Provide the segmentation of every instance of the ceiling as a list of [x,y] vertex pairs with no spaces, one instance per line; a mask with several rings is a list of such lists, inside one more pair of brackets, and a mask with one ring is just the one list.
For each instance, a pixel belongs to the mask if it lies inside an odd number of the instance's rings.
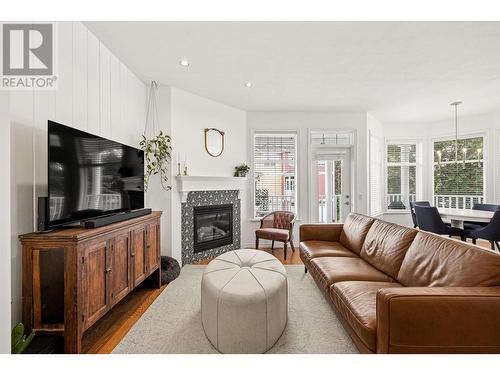
[[[452,116],[451,101],[462,100],[461,114],[471,114],[500,109],[500,22],[86,22],[87,27],[145,82],[154,79],[162,84],[174,86],[238,108],[250,111],[369,111],[382,122],[422,122],[442,120]],[[179,65],[179,59],[187,59],[190,65],[187,69]],[[252,88],[244,87],[247,80],[252,82]]]

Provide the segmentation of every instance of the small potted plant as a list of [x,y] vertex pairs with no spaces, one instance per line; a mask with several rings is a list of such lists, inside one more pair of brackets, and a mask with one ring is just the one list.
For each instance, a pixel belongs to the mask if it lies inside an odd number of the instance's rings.
[[237,177],[246,177],[247,173],[250,171],[250,167],[246,164],[244,163],[240,165],[235,167],[235,171],[234,176]]
[[11,335],[11,354],[19,354],[23,353],[25,349],[29,346],[34,337],[34,330],[26,337],[24,326],[22,323],[18,323],[13,329]]

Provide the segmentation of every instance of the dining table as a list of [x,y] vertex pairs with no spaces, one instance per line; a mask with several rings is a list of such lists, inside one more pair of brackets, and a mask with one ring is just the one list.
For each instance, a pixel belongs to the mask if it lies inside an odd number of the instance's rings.
[[464,227],[464,222],[477,222],[486,223],[486,224],[490,222],[495,212],[489,211],[466,209],[444,208],[438,208],[439,213],[442,218],[444,222],[450,222],[451,226],[463,229]]

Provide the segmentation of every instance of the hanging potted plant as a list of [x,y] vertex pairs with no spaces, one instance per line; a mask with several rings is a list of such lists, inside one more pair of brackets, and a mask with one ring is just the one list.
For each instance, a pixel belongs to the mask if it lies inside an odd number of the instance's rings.
[[145,162],[144,183],[146,192],[147,191],[151,175],[159,175],[162,188],[168,191],[172,188],[168,183],[168,167],[170,163],[172,147],[171,146],[171,137],[159,129],[159,123],[157,102],[158,96],[158,84],[153,80],[151,84],[147,110],[145,130],[139,145],[140,149],[144,151]]
[[235,171],[234,176],[237,177],[246,177],[247,173],[250,171],[250,167],[246,164],[244,163],[240,165],[235,167]]

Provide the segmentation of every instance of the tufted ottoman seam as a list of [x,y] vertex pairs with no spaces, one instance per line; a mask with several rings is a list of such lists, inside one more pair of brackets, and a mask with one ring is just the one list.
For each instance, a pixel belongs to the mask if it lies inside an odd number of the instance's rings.
[[216,259],[218,258],[214,259],[213,261],[217,261],[229,263],[237,266],[241,266],[239,264],[225,259]]
[[227,270],[234,269],[237,267],[230,267],[226,268],[223,268],[210,271],[204,273],[207,274],[211,274],[211,273]]
[[217,345],[218,347],[219,339],[219,310],[220,296],[225,287],[241,272],[241,269],[233,275],[224,285],[219,291],[217,298],[217,305],[216,303],[217,309],[217,314],[216,312],[217,317],[216,321],[217,327],[216,331],[217,333]]
[[250,273],[256,281],[261,287],[263,291],[266,298],[265,297],[266,307],[266,347],[270,346],[269,345],[268,340],[268,321],[267,317],[268,311],[268,298],[266,290],[264,287],[250,269],[249,271]]
[[273,272],[277,273],[284,277],[286,280],[286,275],[285,275],[282,273],[276,270],[268,269],[265,268],[252,266],[253,269],[258,269],[266,271]]

